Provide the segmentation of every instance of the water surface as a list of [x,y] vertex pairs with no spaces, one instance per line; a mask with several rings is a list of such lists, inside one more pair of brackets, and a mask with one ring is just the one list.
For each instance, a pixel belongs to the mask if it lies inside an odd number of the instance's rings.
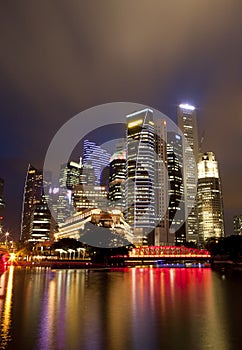
[[168,349],[205,350],[209,349],[222,350],[241,350],[242,332],[242,272],[220,274],[209,269],[195,268],[139,268],[115,269],[110,271],[86,270],[55,270],[40,268],[10,268],[0,278],[0,305],[1,325],[0,330],[1,344],[0,349],[67,350],[77,349],[92,350],[119,350]]

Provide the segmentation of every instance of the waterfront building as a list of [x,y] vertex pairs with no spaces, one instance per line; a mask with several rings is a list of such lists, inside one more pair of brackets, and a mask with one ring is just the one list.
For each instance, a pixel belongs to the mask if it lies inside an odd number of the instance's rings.
[[208,153],[199,154],[198,169],[198,188],[197,197],[198,219],[198,224],[199,240],[202,242],[208,238],[213,237],[224,237],[224,226],[223,203],[221,183],[219,173],[218,163],[213,152],[206,152]]
[[153,244],[156,245],[173,244],[173,238],[170,234],[169,227],[168,197],[168,183],[167,160],[167,134],[166,121],[160,118],[155,121],[155,180],[154,184],[155,192],[155,220],[156,226],[154,234],[154,240]]
[[21,240],[26,241],[30,238],[32,232],[33,224],[33,219],[35,204],[40,202],[42,194],[43,188],[43,175],[41,171],[36,169],[30,163],[28,166],[27,173],[25,181],[24,192],[22,206],[22,210],[21,233]]
[[185,221],[185,214],[184,191],[183,166],[183,151],[182,136],[175,132],[168,132],[167,137],[167,166],[169,182],[168,190],[169,198],[168,213],[169,211],[169,226],[170,234],[174,234],[175,245],[182,245],[186,242]]
[[148,234],[152,234],[155,227],[155,211],[154,188],[154,182],[155,178],[154,169],[155,137],[153,115],[153,111],[147,108],[126,116],[127,124],[127,141],[126,152],[127,156],[126,169],[126,179],[125,190],[126,204],[125,213],[126,219],[134,235],[135,244],[148,244]]
[[234,229],[234,235],[242,235],[242,215],[237,215],[236,216],[235,215],[233,219]]
[[[46,199],[44,194],[43,183],[43,171],[35,168],[29,163],[25,183],[22,210],[21,235],[21,240],[26,241],[39,241],[48,240],[50,235],[51,227],[51,215],[46,203]],[[38,227],[38,233],[36,232]]]
[[197,190],[197,172],[198,150],[198,139],[197,126],[196,111],[195,107],[191,106],[187,104],[180,104],[178,108],[178,125],[185,139],[183,141],[183,159],[184,165],[183,169],[184,187],[185,208],[186,226],[186,241],[198,241],[198,233],[197,210],[196,196]]
[[59,231],[55,235],[55,239],[58,240],[64,238],[71,238],[76,239],[84,243],[96,246],[109,248],[118,247],[132,243],[133,243],[133,236],[129,226],[124,219],[123,214],[118,210],[113,210],[105,211],[98,209],[88,209],[78,212],[67,218],[65,222],[59,226]]
[[95,143],[95,142],[87,140],[84,140],[83,147],[83,163],[84,165],[88,164],[92,165],[94,169],[95,179],[95,185],[99,185],[101,184],[101,180],[102,172],[105,167],[109,165],[109,163],[111,155],[104,149],[100,146]]
[[50,238],[53,231],[53,227],[52,226],[53,224],[50,211],[44,197],[43,197],[41,201],[35,204],[34,209],[33,216],[33,220],[31,234],[28,240],[30,242],[38,242],[49,241]]

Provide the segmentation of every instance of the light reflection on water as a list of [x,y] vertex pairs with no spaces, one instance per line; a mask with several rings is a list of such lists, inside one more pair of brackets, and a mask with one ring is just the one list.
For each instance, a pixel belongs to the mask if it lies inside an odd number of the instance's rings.
[[242,320],[237,311],[242,306],[241,295],[242,289],[240,279],[231,277],[225,279],[210,269],[188,268],[179,269],[157,268],[152,269],[146,268],[116,269],[110,271],[78,270],[56,270],[36,268],[24,269],[10,267],[8,271],[1,276],[0,284],[1,340],[1,349],[32,349],[37,350],[76,349],[93,350],[174,349],[199,350],[216,349],[223,350],[240,348],[240,331],[238,327]]

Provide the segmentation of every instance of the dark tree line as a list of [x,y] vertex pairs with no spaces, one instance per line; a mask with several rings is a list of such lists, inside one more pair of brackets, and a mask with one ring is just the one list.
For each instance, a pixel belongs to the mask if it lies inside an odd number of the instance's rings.
[[238,262],[242,261],[242,236],[237,235],[233,235],[228,237],[220,238],[213,237],[207,240],[205,244],[205,248],[209,251],[214,258],[223,258],[234,261],[234,262]]

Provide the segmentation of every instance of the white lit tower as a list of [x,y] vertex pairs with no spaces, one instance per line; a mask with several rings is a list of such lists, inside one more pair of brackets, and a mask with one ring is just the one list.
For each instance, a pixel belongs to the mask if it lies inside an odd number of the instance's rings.
[[125,190],[126,168],[126,152],[127,151],[124,150],[120,151],[116,151],[112,156],[110,160],[110,164],[109,187],[109,204],[116,209],[120,209],[118,210],[124,211],[125,205]]
[[43,171],[35,168],[30,164],[29,164],[26,177],[24,191],[22,210],[21,235],[21,240],[25,241],[34,242],[49,240],[52,227],[52,221],[51,214],[47,205],[43,187]]
[[156,225],[154,239],[154,245],[161,245],[171,243],[173,243],[169,235],[169,226],[168,203],[168,183],[167,160],[167,132],[166,121],[160,118],[155,121],[155,215]]
[[127,126],[127,140],[126,153],[127,157],[126,170],[126,183],[125,187],[126,205],[125,213],[127,222],[131,227],[135,244],[148,244],[148,234],[152,234],[155,227],[155,211],[154,188],[155,175],[154,166],[155,140],[155,136],[153,116],[153,111],[147,108],[126,116]]
[[224,226],[223,203],[221,183],[219,173],[218,163],[213,152],[206,152],[208,153],[199,154],[198,169],[198,188],[197,197],[198,219],[198,226],[199,238],[200,242],[204,242],[207,238],[214,237],[224,237]]
[[57,223],[60,224],[64,222],[73,212],[72,201],[72,191],[74,190],[75,186],[79,185],[80,181],[82,165],[80,159],[80,163],[78,163],[71,161],[66,164],[61,165],[60,169],[59,184],[59,194],[57,202]]
[[100,185],[101,181],[101,177],[103,169],[109,165],[111,154],[110,154],[104,149],[100,146],[95,143],[95,142],[87,140],[84,140],[83,147],[83,165],[89,164],[93,166],[94,170],[95,178],[95,183],[96,185]]
[[197,172],[198,150],[198,142],[197,123],[196,112],[195,107],[187,104],[180,104],[178,108],[178,125],[184,136],[183,145],[184,179],[184,189],[185,207],[186,229],[186,241],[198,241],[198,233],[197,210],[196,198],[197,188]]

